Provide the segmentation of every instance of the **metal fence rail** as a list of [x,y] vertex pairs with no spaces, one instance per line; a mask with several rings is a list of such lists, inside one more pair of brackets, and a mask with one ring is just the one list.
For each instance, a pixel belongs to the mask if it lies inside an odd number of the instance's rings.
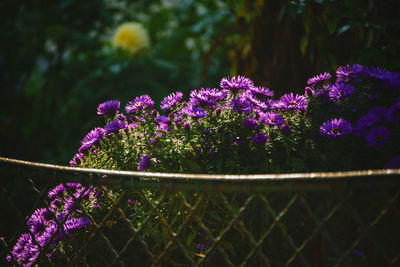
[[[23,232],[29,234],[40,253],[36,261],[39,265],[128,266],[136,264],[142,266],[372,266],[396,266],[400,264],[400,229],[400,170],[373,170],[348,172],[263,175],[216,175],[149,173],[74,168],[0,158],[0,176],[1,204],[0,234],[1,242],[0,265],[5,266],[7,257]],[[68,217],[60,218],[51,210],[52,200],[47,193],[60,183],[65,187],[63,198],[73,201],[73,213],[89,219],[91,223],[70,233],[66,226]],[[38,237],[27,225],[27,219],[39,208],[46,208],[58,228],[43,247]],[[89,205],[69,187],[69,182],[79,182],[91,194],[96,191],[96,200],[90,199],[95,205]],[[19,259],[11,257],[16,266]]]

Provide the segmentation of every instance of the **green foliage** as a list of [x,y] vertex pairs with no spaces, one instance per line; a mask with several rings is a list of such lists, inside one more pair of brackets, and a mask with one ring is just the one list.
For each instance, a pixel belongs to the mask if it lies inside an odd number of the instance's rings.
[[374,0],[370,1],[356,0],[331,0],[253,1],[243,0],[236,17],[238,31],[240,38],[236,47],[231,53],[234,74],[246,75],[258,83],[272,88],[281,94],[292,91],[302,93],[303,85],[309,77],[323,71],[334,71],[340,65],[349,64],[378,65],[390,70],[395,71],[400,69],[400,60],[398,50],[400,46],[400,22],[397,15],[400,11],[400,6],[396,0]]
[[[2,84],[1,97],[6,100],[0,110],[2,156],[16,157],[65,164],[69,159],[81,136],[99,122],[92,119],[95,108],[99,102],[114,98],[126,101],[134,95],[150,92],[157,102],[171,90],[206,85],[229,71],[228,59],[225,52],[233,45],[224,41],[223,31],[232,24],[234,17],[230,15],[227,8],[229,4],[221,1],[186,1],[183,6],[177,2],[153,1],[149,5],[148,1],[106,1],[100,0],[84,2],[73,0],[57,2],[39,1],[31,0],[18,5],[15,1],[4,1],[0,4],[2,11],[8,14],[2,14],[2,44],[7,52],[2,57],[0,63]],[[115,28],[120,24],[129,21],[136,21],[142,23],[150,34],[151,46],[146,52],[132,57],[111,47],[110,40]]]

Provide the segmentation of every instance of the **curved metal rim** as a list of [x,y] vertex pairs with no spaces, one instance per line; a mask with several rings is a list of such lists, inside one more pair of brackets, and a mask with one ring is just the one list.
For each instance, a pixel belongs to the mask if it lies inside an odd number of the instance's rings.
[[220,180],[241,181],[279,180],[310,179],[333,179],[354,178],[358,178],[376,176],[385,176],[400,175],[400,169],[359,170],[339,172],[322,172],[300,173],[265,174],[239,175],[229,174],[196,174],[174,173],[145,172],[133,171],[122,171],[101,169],[72,167],[26,161],[2,157],[0,157],[0,163],[14,164],[38,169],[41,168],[69,173],[92,174],[126,177],[131,177],[152,178],[156,177],[162,179],[175,179],[180,180],[184,179],[203,180],[211,180],[216,181]]

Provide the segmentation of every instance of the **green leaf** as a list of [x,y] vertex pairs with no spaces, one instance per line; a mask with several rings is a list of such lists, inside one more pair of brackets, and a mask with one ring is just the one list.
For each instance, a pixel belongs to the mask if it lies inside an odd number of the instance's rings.
[[309,41],[308,35],[306,35],[301,39],[300,44],[300,49],[302,54],[305,55],[307,47],[308,47]]
[[337,19],[332,19],[334,20],[330,20],[328,23],[328,26],[327,24],[329,34],[333,34],[336,30],[337,29],[339,20]]
[[337,35],[340,35],[345,32],[351,28],[351,25],[349,24],[347,24],[341,27],[337,30]]

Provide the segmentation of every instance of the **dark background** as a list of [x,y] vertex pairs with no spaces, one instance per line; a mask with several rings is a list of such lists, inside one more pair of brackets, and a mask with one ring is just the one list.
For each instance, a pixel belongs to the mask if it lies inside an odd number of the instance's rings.
[[[307,79],[321,72],[328,71],[333,73],[338,66],[357,63],[380,66],[392,71],[400,71],[400,0],[362,0],[332,1],[324,0],[294,1],[240,0],[218,1],[212,0],[190,1],[158,1],[140,0],[136,1],[74,0],[57,1],[41,0],[2,0],[0,4],[1,31],[0,76],[0,156],[66,165],[75,153],[83,136],[94,127],[103,125],[102,118],[96,114],[96,105],[110,99],[119,99],[123,108],[127,102],[146,92],[159,104],[163,97],[173,91],[180,90],[186,93],[193,89],[203,87],[217,87],[222,76],[235,75],[245,75],[253,79],[256,84],[270,87],[278,96],[289,91],[303,93]],[[150,34],[152,44],[148,52],[132,57],[111,47],[110,40],[116,27],[125,21],[141,22]]]

